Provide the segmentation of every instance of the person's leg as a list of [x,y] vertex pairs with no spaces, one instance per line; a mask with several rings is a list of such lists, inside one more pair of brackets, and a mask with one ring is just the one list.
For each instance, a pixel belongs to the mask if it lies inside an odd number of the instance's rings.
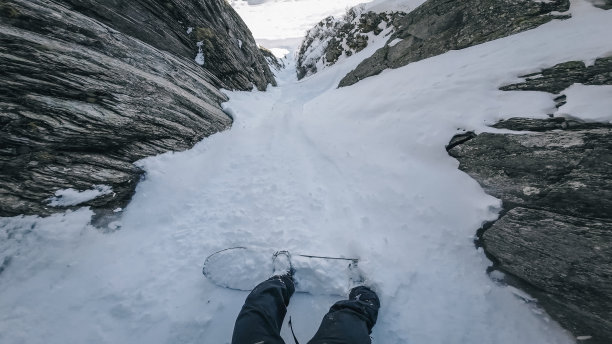
[[290,298],[295,290],[294,284],[292,278],[286,274],[282,276],[274,276],[258,285],[248,296],[236,321],[232,338],[232,344],[255,344],[259,343],[272,344],[285,344],[279,333],[286,313]]
[[369,335],[376,322],[380,306],[380,302],[375,292],[365,286],[360,286],[352,289],[349,295],[349,300],[339,301],[333,305],[323,319],[318,331],[308,344],[370,344],[371,342]]

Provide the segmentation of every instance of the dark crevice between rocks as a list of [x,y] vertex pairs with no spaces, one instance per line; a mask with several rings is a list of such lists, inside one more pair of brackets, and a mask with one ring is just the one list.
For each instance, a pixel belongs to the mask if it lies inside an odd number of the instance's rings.
[[[130,202],[136,191],[136,185],[145,180],[146,178],[146,172],[141,169],[142,173],[138,176],[138,180],[134,183],[133,187],[129,187],[130,192],[119,202],[113,203],[113,207],[96,207],[92,208],[94,214],[90,220],[90,224],[103,233],[113,232],[121,229],[120,224],[118,224],[123,214],[123,212]],[[112,223],[118,223],[115,225]]]
[[451,140],[449,144],[445,147],[447,152],[451,150],[453,148],[470,140],[476,137],[477,135],[472,131],[471,131],[464,133],[455,135]]
[[[484,233],[490,228],[494,225],[497,220],[501,218],[508,212],[509,208],[507,205],[502,202],[502,206],[499,212],[497,219],[489,221],[484,222],[480,228],[476,231],[476,235],[474,239],[474,244],[476,249],[482,248],[486,256],[495,264],[497,260],[494,256],[488,253],[485,248],[483,237]],[[488,267],[487,272],[490,272]]]

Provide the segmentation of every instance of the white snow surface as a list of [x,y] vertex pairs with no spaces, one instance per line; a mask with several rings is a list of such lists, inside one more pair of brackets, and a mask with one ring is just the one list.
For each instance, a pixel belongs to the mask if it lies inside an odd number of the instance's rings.
[[556,115],[561,116],[566,116],[586,121],[597,122],[603,122],[612,123],[612,86],[607,85],[603,86],[574,84],[563,92],[567,97],[567,103],[559,108]]
[[[218,288],[200,275],[205,256],[225,247],[246,246],[269,250],[288,249],[294,253],[360,257],[360,265],[380,292],[382,307],[372,335],[374,343],[454,344],[477,343],[513,344],[517,343],[570,344],[575,340],[511,289],[496,284],[484,272],[490,263],[482,252],[474,249],[473,236],[483,221],[495,219],[501,202],[485,194],[475,181],[457,169],[458,163],[443,149],[452,136],[462,130],[491,131],[485,124],[504,118],[528,114],[543,118],[555,109],[552,95],[539,92],[501,92],[497,87],[514,82],[522,75],[569,60],[585,60],[612,55],[612,42],[605,33],[612,31],[612,11],[599,10],[583,0],[572,0],[573,19],[551,22],[536,29],[463,50],[453,51],[366,79],[353,86],[337,89],[338,81],[373,51],[369,48],[301,82],[295,82],[295,71],[289,68],[279,74],[279,87],[269,88],[268,92],[231,92],[224,107],[235,119],[232,129],[207,138],[188,151],[159,155],[138,162],[148,173],[123,215],[120,231],[104,234],[88,225],[92,214],[87,208],[43,218],[27,216],[0,219],[0,259],[3,269],[0,278],[0,343],[230,343],[233,323],[248,293]],[[337,297],[296,293],[288,309],[297,337],[305,343],[315,332],[322,317]],[[282,334],[288,343],[293,339],[285,323]]]

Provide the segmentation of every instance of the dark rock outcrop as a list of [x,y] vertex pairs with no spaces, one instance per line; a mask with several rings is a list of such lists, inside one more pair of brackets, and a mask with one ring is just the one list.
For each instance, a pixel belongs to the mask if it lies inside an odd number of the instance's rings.
[[593,65],[587,67],[583,61],[572,61],[559,64],[536,73],[521,76],[521,78],[525,78],[525,82],[504,86],[499,89],[509,91],[519,90],[526,91],[542,91],[557,94],[564,90],[575,83],[580,83],[586,85],[612,85],[612,57],[603,58],[597,59]]
[[[48,214],[64,208],[48,206],[50,198],[60,189],[90,190],[100,185],[110,186],[113,190],[81,205],[110,209],[122,206],[129,200],[142,171],[132,163],[138,159],[172,150],[185,150],[204,137],[229,127],[232,119],[222,111],[219,103],[227,99],[218,88],[249,89],[255,85],[261,89],[274,82],[272,74],[244,23],[224,0],[198,1],[173,0],[111,1],[69,0],[6,0],[0,2],[0,125],[0,216],[23,214]],[[193,61],[199,49],[196,42],[202,42],[204,68]]]
[[458,1],[446,0],[429,0],[397,22],[398,30],[390,37],[389,43],[396,40],[396,44],[388,44],[360,63],[357,68],[348,74],[341,80],[339,87],[351,85],[364,78],[378,74],[388,68],[398,68],[407,64],[444,53],[450,50],[461,49],[510,35],[537,27],[556,18],[562,19],[568,17],[563,15],[554,15],[553,12],[563,12],[569,10],[569,0],[556,0],[544,2],[538,2],[530,0],[511,0],[507,1],[475,0]]
[[586,343],[608,343],[612,335],[612,213],[612,125],[578,122],[561,118],[553,118],[546,120],[512,119],[498,123],[495,127],[530,132],[519,134],[494,134],[488,133],[465,135],[452,139],[449,154],[459,160],[461,169],[478,181],[487,193],[502,199],[505,213],[485,231],[481,239],[486,252],[495,260],[497,268],[518,278],[521,283],[558,322],[577,336],[592,336]]

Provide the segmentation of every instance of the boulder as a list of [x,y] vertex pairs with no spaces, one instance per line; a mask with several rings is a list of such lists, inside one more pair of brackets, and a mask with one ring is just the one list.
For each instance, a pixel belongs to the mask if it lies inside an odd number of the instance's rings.
[[388,44],[363,61],[340,81],[339,87],[351,85],[364,78],[378,74],[388,68],[398,68],[407,64],[454,50],[465,48],[534,28],[552,20],[568,18],[568,15],[559,15],[554,13],[567,11],[569,7],[569,0],[534,1],[530,0],[509,0],[505,1],[485,0],[467,0],[463,1],[441,0],[429,0],[410,13],[397,20],[396,24],[398,28],[388,40]]
[[581,338],[591,337],[584,343],[597,344],[609,343],[612,333],[612,213],[612,124],[583,123],[563,118],[538,119],[514,118],[498,123],[494,127],[527,132],[512,134],[484,133],[477,135],[472,133],[454,138],[448,147],[449,154],[460,161],[459,167],[479,182],[486,192],[502,200],[504,210],[501,217],[483,232],[481,240],[485,250],[495,263],[495,268],[512,275],[509,281],[524,289],[537,298],[540,305],[563,326]]
[[[198,1],[170,0],[115,1],[63,0],[9,0],[0,2],[0,61],[3,67],[0,72],[0,216],[27,214],[45,215],[75,206],[86,206],[110,210],[123,206],[128,202],[143,171],[133,164],[136,160],[168,151],[188,149],[204,137],[229,127],[233,119],[222,111],[220,103],[228,99],[218,88],[240,89],[263,88],[274,80],[265,60],[245,25],[224,0]],[[74,192],[104,190],[97,198],[78,203],[57,201],[70,189]],[[204,67],[194,60],[200,50],[196,42],[201,42]]]
[[591,337],[586,343],[608,343],[612,335],[612,221],[596,220],[583,217],[569,216],[543,210],[515,207],[507,213],[485,232],[483,237],[486,250],[493,255],[503,270],[531,284],[530,292],[547,311],[547,312],[578,337]]

